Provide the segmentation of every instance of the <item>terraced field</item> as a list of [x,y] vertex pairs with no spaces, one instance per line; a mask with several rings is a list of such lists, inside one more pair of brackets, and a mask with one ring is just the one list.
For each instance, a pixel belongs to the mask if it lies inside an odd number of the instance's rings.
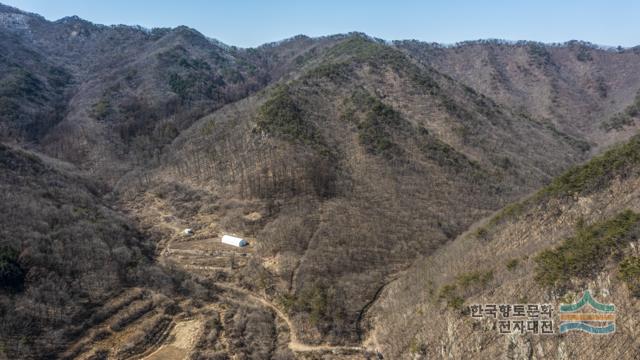
[[[139,203],[129,204],[143,226],[150,231],[163,234],[157,250],[159,262],[205,281],[212,280],[215,296],[207,303],[185,299],[170,299],[147,289],[134,288],[121,293],[95,312],[95,316],[100,320],[99,325],[87,330],[83,336],[66,351],[65,359],[134,359],[157,360],[182,359],[242,359],[246,358],[265,359],[376,359],[375,353],[358,346],[335,346],[328,344],[307,344],[297,339],[295,325],[277,303],[264,294],[255,293],[241,286],[237,276],[252,258],[258,240],[249,238],[249,245],[238,249],[221,243],[219,237],[223,232],[212,218],[186,221],[172,214],[169,206],[157,198],[142,207]],[[183,235],[183,229],[192,226],[195,221],[199,229],[191,236]]]

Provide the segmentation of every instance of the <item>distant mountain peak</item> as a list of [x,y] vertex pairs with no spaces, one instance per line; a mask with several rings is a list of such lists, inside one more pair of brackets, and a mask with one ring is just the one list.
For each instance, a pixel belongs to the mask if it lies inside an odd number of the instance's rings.
[[[181,25],[167,31],[172,33],[182,38],[188,42],[192,44],[198,44],[204,46],[209,45],[213,45],[227,50],[232,47],[216,39],[207,37],[203,34],[197,30],[184,25]],[[166,31],[166,29],[162,29],[159,31]]]
[[62,22],[62,23],[66,22],[85,21],[85,20],[76,15],[71,15],[73,16],[66,16],[56,21],[58,22]]
[[0,3],[0,28],[16,31],[23,31],[29,29],[29,19],[35,19],[44,20],[44,18],[37,14],[26,12],[16,8],[9,6]]
[[20,14],[26,15],[27,13],[19,9],[0,3],[0,13]]
[[87,20],[83,19],[76,15],[72,15],[74,16],[67,16],[62,18],[55,21],[55,23],[62,24],[71,24],[76,25],[76,24],[80,25],[99,26]]

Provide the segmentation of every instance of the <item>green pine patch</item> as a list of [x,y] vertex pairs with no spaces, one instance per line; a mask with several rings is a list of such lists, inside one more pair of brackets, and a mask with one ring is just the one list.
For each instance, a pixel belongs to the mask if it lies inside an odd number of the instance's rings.
[[534,259],[536,263],[535,278],[540,285],[547,286],[567,286],[572,278],[589,279],[602,270],[608,258],[615,254],[620,254],[625,246],[631,241],[638,237],[640,215],[632,211],[626,210],[609,219],[587,226],[578,226],[575,235],[566,239],[556,248],[542,251]]

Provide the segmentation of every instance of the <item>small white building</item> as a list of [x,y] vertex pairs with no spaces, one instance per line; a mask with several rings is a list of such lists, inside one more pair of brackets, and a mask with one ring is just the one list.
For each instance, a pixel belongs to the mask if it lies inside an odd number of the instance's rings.
[[222,243],[235,246],[238,247],[243,247],[247,245],[248,245],[247,241],[241,238],[236,237],[229,235],[223,235],[221,241]]
[[183,230],[183,234],[186,236],[190,236],[194,234],[193,229],[189,228]]

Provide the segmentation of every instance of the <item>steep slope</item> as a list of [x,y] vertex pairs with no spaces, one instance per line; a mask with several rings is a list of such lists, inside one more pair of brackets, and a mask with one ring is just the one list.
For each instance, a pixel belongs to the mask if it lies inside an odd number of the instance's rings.
[[[372,309],[374,330],[369,341],[388,357],[402,359],[426,357],[459,358],[463,356],[482,358],[575,358],[586,355],[606,359],[633,359],[640,355],[640,345],[635,335],[640,305],[638,298],[638,238],[640,234],[640,197],[639,186],[640,138],[636,136],[629,143],[618,146],[586,163],[569,171],[529,198],[506,208],[430,256],[416,263],[406,275],[388,287],[378,303]],[[472,319],[466,307],[472,304],[528,304],[549,303],[557,313],[559,303],[572,303],[579,299],[587,288],[601,303],[613,303],[616,307],[616,334],[596,336],[574,333],[558,336],[499,334],[491,319],[483,321]],[[558,316],[554,314],[554,331],[558,333]]]
[[[532,249],[593,237],[622,222],[625,233],[615,245],[626,245],[635,217],[613,199],[609,214],[585,209],[586,227],[573,234],[571,219],[554,220],[573,200],[565,197],[590,187],[583,197],[597,202],[617,191],[615,173],[623,183],[635,177],[636,143],[563,177],[525,204],[510,206],[476,233],[460,236],[474,222],[551,181],[558,174],[607,145],[629,136],[636,129],[639,58],[634,49],[607,51],[580,42],[556,46],[528,43],[476,42],[449,48],[412,42],[389,43],[357,33],[316,38],[300,36],[249,50],[224,45],[189,28],[161,29],[96,25],[73,16],[53,22],[0,4],[0,137],[13,145],[1,148],[4,222],[0,260],[2,275],[2,350],[11,358],[64,353],[64,357],[136,356],[152,348],[168,334],[179,334],[167,343],[198,340],[182,349],[197,356],[250,356],[315,357],[342,350],[356,357],[369,351],[358,346],[367,335],[369,315],[375,314],[375,330],[367,343],[392,358],[420,355],[460,357],[479,348],[489,357],[500,353],[504,344],[510,357],[530,348],[512,336],[506,344],[488,334],[471,348],[459,342],[471,334],[467,320],[445,306],[457,308],[479,296],[524,296],[508,282],[536,265],[534,258],[520,259],[522,249],[513,247],[512,233],[546,221],[557,227],[558,233],[540,233]],[[222,233],[234,233],[250,240],[250,247],[231,252],[217,241]],[[543,255],[552,270],[539,278],[568,281],[556,273],[566,245]],[[549,340],[534,350],[542,355],[574,353],[574,347]],[[505,251],[508,258],[508,272],[498,268],[494,256]],[[421,327],[427,316],[444,320],[431,331]],[[617,288],[615,301],[632,315],[634,311]],[[18,150],[22,145],[70,163]],[[618,273],[635,274],[633,258]],[[181,236],[184,227],[195,228],[195,237]],[[544,301],[558,293],[546,285]],[[465,273],[477,264],[478,272]]]
[[0,33],[3,49],[0,101],[4,111],[0,123],[4,140],[33,141],[39,150],[91,170],[98,176],[112,183],[136,165],[156,162],[159,152],[182,131],[203,115],[254,92],[297,66],[295,60],[311,49],[331,41],[296,38],[281,43],[248,50],[231,47],[206,37],[194,30],[186,27],[147,30],[138,27],[97,25],[76,17],[67,17],[51,23],[37,15],[4,6],[0,10]]
[[42,55],[31,50],[20,37],[8,32],[0,32],[0,114],[0,139],[23,139],[28,142],[34,142],[39,140],[53,127],[63,119],[66,96],[65,91],[71,79],[69,73]]
[[[336,343],[356,339],[361,335],[356,319],[388,275],[403,268],[418,254],[429,253],[507,201],[536,188],[573,163],[586,157],[587,145],[555,130],[550,124],[539,122],[500,105],[430,68],[417,64],[394,48],[361,35],[352,35],[305,61],[296,76],[206,116],[176,139],[160,167],[149,174],[133,174],[120,184],[123,189],[156,185],[172,181],[214,193],[220,200],[216,208],[223,230],[255,237],[260,261],[253,263],[241,281],[256,291],[263,291],[276,300],[302,324],[300,338],[310,341],[328,340]],[[199,212],[212,211],[201,203]]]
[[514,43],[502,42],[498,40],[464,42],[450,47],[413,41],[403,41],[394,43],[413,56],[503,104],[516,108],[520,107],[537,118],[547,119],[564,132],[601,144],[607,144],[620,139],[623,134],[607,134],[599,128],[601,121],[622,110],[631,103],[640,87],[640,52],[638,48],[626,49],[604,49],[588,43],[576,41],[551,45],[525,41]]
[[[167,307],[179,293],[189,294],[187,277],[182,284],[178,272],[167,273],[152,260],[156,239],[137,230],[136,225],[114,209],[112,203],[102,199],[105,187],[80,175],[73,166],[0,144],[0,238],[0,315],[2,319],[0,357],[14,359],[49,358],[62,352],[78,337],[85,334],[90,328],[117,314],[121,324],[134,320],[157,308]],[[151,289],[142,291],[128,289],[136,286]],[[114,302],[112,298],[123,298]]]

